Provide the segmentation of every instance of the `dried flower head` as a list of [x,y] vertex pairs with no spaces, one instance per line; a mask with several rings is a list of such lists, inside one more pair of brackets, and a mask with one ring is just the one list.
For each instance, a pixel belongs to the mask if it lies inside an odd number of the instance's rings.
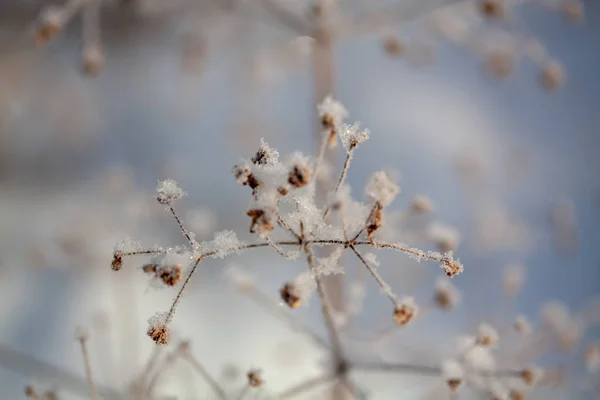
[[298,307],[301,303],[301,297],[299,293],[298,288],[292,283],[287,282],[280,290],[280,294],[281,298],[290,308],[294,309]]
[[105,59],[104,54],[102,48],[98,45],[94,45],[92,46],[87,46],[83,49],[82,58],[82,68],[84,73],[89,76],[97,76],[101,72],[104,67],[105,63]]
[[584,5],[582,1],[578,0],[562,0],[562,12],[565,17],[569,21],[573,23],[579,23],[583,21],[584,17]]
[[478,332],[476,338],[476,342],[479,346],[490,347],[494,346],[498,343],[499,337],[498,333],[494,327],[487,323],[481,323],[478,328]]
[[478,10],[480,14],[484,17],[488,19],[500,19],[504,17],[506,13],[505,5],[503,0],[479,0],[478,5]]
[[442,363],[441,369],[443,378],[449,387],[452,392],[456,391],[459,387],[463,381],[463,369],[460,363],[454,360],[447,360]]
[[448,277],[453,277],[463,272],[464,268],[458,259],[456,261],[452,256],[452,252],[448,252],[442,259],[441,267],[444,271]]
[[169,332],[167,327],[166,322],[167,313],[156,313],[148,319],[149,326],[147,330],[147,335],[157,344],[163,345],[168,343],[169,339]]
[[355,123],[351,125],[345,124],[341,125],[338,132],[343,145],[346,150],[350,151],[357,147],[361,143],[369,139],[370,133],[368,129],[360,130],[360,123]]
[[405,45],[397,38],[392,36],[388,36],[383,39],[383,48],[385,53],[393,57],[399,57],[403,54],[405,50]]
[[305,157],[299,153],[292,155],[291,168],[288,174],[288,182],[291,186],[296,188],[300,188],[308,184],[311,178],[312,173],[310,165],[307,157]]
[[513,326],[516,332],[520,333],[522,335],[528,335],[532,332],[532,328],[530,323],[528,319],[523,315],[518,315],[515,319]]
[[247,212],[247,215],[252,219],[250,228],[250,232],[258,235],[262,237],[266,235],[273,230],[274,226],[273,222],[272,213],[266,211],[262,209],[252,209]]
[[530,386],[534,386],[539,380],[542,376],[542,371],[539,369],[533,366],[528,366],[522,370],[520,374],[521,378],[526,385]]
[[113,259],[111,263],[111,269],[114,271],[118,271],[122,268],[123,262],[123,255],[121,251],[115,251],[113,255]]
[[253,190],[259,186],[259,182],[253,174],[249,166],[245,164],[237,164],[233,169],[233,173],[236,179],[241,185],[248,186]]
[[367,224],[367,235],[370,242],[374,244],[374,239],[373,235],[383,224],[383,207],[381,203],[377,202],[374,207],[368,219]]
[[434,298],[434,302],[436,306],[445,311],[451,310],[456,307],[460,300],[460,294],[456,288],[446,279],[438,279],[435,290]]
[[171,179],[167,179],[159,182],[156,189],[157,191],[157,195],[156,200],[161,204],[166,205],[170,205],[174,201],[179,199],[185,195],[185,192],[180,188],[178,186],[177,182]]
[[412,198],[411,205],[411,211],[418,214],[424,214],[432,212],[434,209],[434,205],[432,200],[428,196],[424,195],[418,195]]
[[418,309],[415,302],[413,297],[406,296],[403,300],[396,305],[394,311],[394,320],[397,325],[405,325],[411,322],[416,316],[418,312]]
[[269,144],[261,137],[261,144],[259,148],[251,160],[253,164],[261,166],[273,166],[279,162],[279,152],[275,149],[269,146]]
[[540,75],[540,82],[544,89],[550,92],[554,92],[562,86],[563,86],[565,79],[565,74],[562,66],[555,61],[549,61],[541,68]]
[[365,189],[365,193],[370,200],[375,203],[379,203],[382,208],[387,206],[392,203],[392,202],[400,192],[400,187],[392,181],[388,174],[384,171],[376,171],[371,177]]
[[248,383],[250,387],[256,388],[262,386],[265,382],[263,378],[262,377],[262,371],[256,369],[252,369],[254,370],[251,370],[247,373]]
[[35,36],[36,43],[40,44],[44,44],[56,38],[62,31],[64,27],[63,11],[52,7],[50,7],[43,11],[39,19],[38,25]]
[[344,105],[330,96],[327,96],[318,106],[318,111],[324,128],[329,129],[334,128],[341,125],[345,119],[350,115]]
[[165,285],[170,286],[175,286],[180,280],[182,276],[182,265],[178,264],[165,265],[151,264],[147,264],[142,267],[144,272],[154,274],[154,278],[161,280]]
[[584,359],[587,370],[592,373],[598,370],[598,368],[600,365],[600,347],[597,343],[593,343],[586,348],[584,355]]
[[509,49],[496,49],[489,52],[486,56],[484,65],[489,74],[494,78],[503,79],[509,76],[514,71],[515,57],[514,52]]
[[525,395],[523,391],[515,389],[511,389],[509,393],[510,400],[523,400],[525,399]]

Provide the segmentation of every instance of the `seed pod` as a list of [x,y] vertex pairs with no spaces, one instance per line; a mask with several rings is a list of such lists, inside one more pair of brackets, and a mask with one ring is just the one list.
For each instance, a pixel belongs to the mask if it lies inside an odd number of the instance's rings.
[[280,291],[281,298],[290,308],[295,309],[301,304],[301,300],[297,292],[297,289],[294,284],[290,283],[286,283]]
[[147,331],[147,335],[157,344],[163,345],[168,343],[169,339],[169,333],[166,325],[162,324],[160,325],[150,326]]

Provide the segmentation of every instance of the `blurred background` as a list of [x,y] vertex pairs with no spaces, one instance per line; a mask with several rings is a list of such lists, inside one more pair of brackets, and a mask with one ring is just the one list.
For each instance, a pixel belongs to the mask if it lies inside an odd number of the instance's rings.
[[[599,374],[585,371],[581,351],[599,338],[593,323],[600,315],[593,302],[600,293],[600,167],[598,134],[600,94],[600,4],[586,1],[583,22],[563,10],[559,1],[512,3],[507,21],[487,21],[474,11],[474,3],[411,2],[400,24],[379,20],[360,30],[360,20],[396,3],[341,0],[324,26],[339,33],[329,49],[333,72],[326,88],[318,85],[319,41],[311,30],[300,33],[280,17],[283,9],[309,21],[317,6],[334,8],[333,3],[250,1],[115,1],[102,4],[99,23],[103,61],[98,75],[82,71],[82,51],[89,47],[85,25],[76,14],[53,41],[36,46],[35,38],[47,2],[3,0],[0,11],[0,399],[22,399],[27,383],[58,389],[62,399],[86,397],[65,375],[85,376],[75,333],[77,326],[89,328],[92,363],[98,382],[121,390],[142,368],[154,344],[145,336],[147,318],[169,306],[174,291],[154,288],[132,258],[117,275],[109,267],[115,244],[128,236],[147,246],[184,244],[176,224],[154,199],[157,179],[174,178],[188,194],[178,205],[182,217],[201,240],[209,240],[216,231],[232,229],[249,242],[248,189],[237,185],[230,169],[243,157],[251,157],[263,138],[284,155],[297,150],[313,155],[317,145],[317,101],[330,91],[349,109],[351,119],[372,131],[371,139],[359,147],[348,176],[355,198],[364,200],[363,189],[373,171],[384,169],[397,179],[402,191],[390,209],[407,210],[416,194],[429,196],[436,208],[426,222],[430,240],[417,240],[419,247],[436,250],[436,231],[451,236],[466,272],[451,281],[461,290],[462,304],[448,314],[433,310],[374,347],[358,341],[349,346],[360,356],[437,362],[454,354],[454,336],[472,332],[480,321],[509,325],[516,314],[526,314],[536,327],[542,307],[555,300],[586,322],[576,347],[535,362],[567,366],[577,377],[536,396],[559,399],[592,398]],[[252,367],[262,368],[267,385],[260,394],[276,393],[324,370],[327,356],[309,340],[267,314],[232,287],[224,272],[233,265],[253,275],[258,287],[277,303],[282,283],[297,276],[306,267],[263,250],[203,263],[172,322],[176,337],[191,340],[195,355],[234,394],[244,386],[243,372]],[[417,263],[400,254],[379,253],[380,270],[397,293],[412,294],[420,304],[428,302],[441,271],[434,263]],[[388,374],[356,375],[357,383],[375,399],[406,398],[450,398],[436,379]],[[182,364],[165,373],[159,392],[182,399],[211,399],[211,389]],[[366,295],[355,325],[360,332],[375,332],[386,326],[392,311],[376,285],[366,279]],[[325,336],[316,298],[295,312],[299,319]],[[524,285],[513,297],[503,289],[507,269],[517,265]],[[560,63],[563,74],[548,83],[546,59]],[[511,58],[493,58],[497,49],[506,50]],[[398,230],[397,241],[412,241]],[[342,262],[357,268],[350,256]]]

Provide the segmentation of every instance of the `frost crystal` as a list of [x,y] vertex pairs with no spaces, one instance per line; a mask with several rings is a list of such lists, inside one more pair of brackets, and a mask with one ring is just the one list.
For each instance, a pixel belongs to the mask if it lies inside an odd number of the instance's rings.
[[142,250],[143,249],[142,245],[138,242],[133,240],[129,237],[128,237],[119,242],[115,247],[115,252],[122,253],[130,253]]
[[442,377],[446,380],[461,380],[463,377],[463,369],[460,363],[455,360],[447,360],[442,363],[441,369],[442,371]]
[[360,123],[355,123],[351,125],[344,124],[340,127],[339,134],[343,145],[346,150],[349,151],[354,148],[359,144],[365,141],[369,138],[370,134],[369,130],[360,130]]
[[149,328],[156,328],[161,326],[165,324],[166,323],[166,319],[168,315],[168,312],[156,312],[155,314],[150,317],[147,321],[149,326]]
[[495,346],[499,339],[498,333],[494,327],[487,323],[481,323],[478,328],[477,340],[477,344],[484,346]]
[[379,203],[384,207],[390,204],[400,192],[399,186],[392,182],[387,174],[383,171],[378,171],[373,174],[365,190],[365,192],[369,199],[374,202]]
[[322,120],[328,119],[327,120],[331,121],[334,126],[339,126],[349,115],[347,110],[342,103],[334,99],[330,96],[327,96],[318,106],[318,112]]
[[273,166],[279,163],[279,152],[275,149],[269,146],[269,144],[261,137],[261,145],[252,159],[253,164],[261,166]]
[[215,258],[223,258],[236,252],[245,244],[238,239],[237,235],[234,231],[228,230],[218,232],[214,236],[214,240],[200,243],[198,246],[199,251],[204,254],[211,253],[211,256]]
[[171,179],[167,179],[159,182],[156,189],[157,191],[157,200],[160,204],[167,205],[171,204],[174,201],[179,199],[185,195],[185,193],[182,189],[178,187],[177,182]]
[[373,266],[378,267],[380,266],[380,263],[378,259],[377,258],[376,254],[370,252],[363,255],[364,258],[369,264]]

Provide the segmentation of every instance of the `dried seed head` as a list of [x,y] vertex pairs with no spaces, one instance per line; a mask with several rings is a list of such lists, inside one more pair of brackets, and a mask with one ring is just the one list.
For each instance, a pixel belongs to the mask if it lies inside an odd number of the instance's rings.
[[286,283],[280,290],[280,294],[281,298],[290,308],[295,309],[301,304],[301,300],[298,289],[293,283]]
[[143,272],[148,273],[155,273],[156,271],[159,266],[156,264],[146,264],[142,266],[142,268]]
[[507,295],[513,297],[519,293],[523,285],[525,273],[523,267],[519,265],[513,265],[507,267],[504,272],[503,277],[503,292]]
[[570,350],[578,343],[582,335],[581,328],[576,324],[571,323],[570,325],[566,327],[559,333],[558,338],[558,344],[560,349],[566,351]]
[[289,192],[289,190],[288,188],[284,186],[281,186],[277,188],[278,193],[282,196],[286,196]]
[[510,400],[524,400],[525,398],[523,391],[518,390],[514,389],[511,389],[509,394]]
[[404,300],[396,305],[394,311],[394,320],[397,325],[405,325],[411,322],[417,315],[418,309],[412,297],[405,297]]
[[391,36],[389,36],[383,39],[383,48],[385,52],[389,55],[393,57],[400,57],[404,53],[405,49],[405,45],[398,39]]
[[518,315],[515,319],[513,326],[516,332],[520,333],[522,335],[528,335],[532,332],[532,328],[531,325],[526,317],[522,315]]
[[488,19],[500,19],[504,17],[506,13],[505,5],[503,0],[480,0],[478,4],[478,10],[480,14],[484,17]]
[[531,366],[529,366],[522,370],[520,375],[522,380],[523,380],[526,385],[531,386],[535,385],[541,377],[542,375],[542,371],[535,367]]
[[259,148],[251,160],[253,164],[261,166],[271,166],[277,164],[279,161],[279,152],[275,149],[269,146],[267,142],[261,137],[261,144]]
[[600,346],[596,343],[589,345],[585,351],[584,356],[585,364],[588,371],[593,373],[597,370],[600,365]]
[[27,385],[24,390],[25,395],[29,398],[35,399],[40,397],[33,385]]
[[461,273],[464,269],[464,268],[458,259],[456,260],[453,259],[451,252],[448,252],[442,260],[441,268],[442,268],[448,277],[453,277]]
[[233,169],[233,173],[237,181],[241,184],[245,186],[249,186],[253,190],[259,186],[259,182],[252,173],[248,165],[242,164],[237,164]]
[[342,124],[339,129],[340,138],[345,149],[348,151],[352,150],[358,146],[358,144],[362,143],[369,139],[370,135],[370,131],[365,129],[361,131],[359,123],[355,123],[351,125],[346,124]]
[[342,124],[345,119],[349,116],[347,109],[343,105],[343,104],[329,96],[327,96],[318,106],[318,110],[321,121],[323,128],[329,130],[338,126]]
[[383,224],[383,207],[381,203],[377,202],[374,207],[372,212],[367,222],[367,235],[370,242],[374,244],[374,239],[373,235]]
[[157,193],[156,199],[160,204],[165,205],[170,205],[174,201],[179,199],[185,195],[185,192],[180,188],[178,186],[177,182],[171,179],[167,179],[159,182],[156,189]]
[[514,54],[512,51],[504,49],[497,49],[487,54],[484,65],[485,68],[492,77],[500,79],[503,79],[507,77],[513,72],[515,63]]
[[84,73],[89,76],[96,76],[100,73],[103,68],[105,64],[105,58],[102,49],[98,44],[93,46],[88,46],[83,50],[82,59],[82,68]]
[[311,170],[308,164],[303,163],[299,163],[294,165],[289,173],[288,178],[288,183],[292,186],[296,188],[300,188],[308,184],[310,180],[311,176]]
[[64,27],[64,21],[63,14],[60,10],[53,8],[47,8],[41,15],[35,35],[36,44],[45,44],[57,37],[62,31]]
[[167,326],[166,327],[168,313],[162,313],[158,312],[148,319],[149,326],[147,330],[147,334],[155,343],[160,344],[167,344],[169,340],[169,332]]
[[118,251],[116,251],[113,255],[113,259],[111,263],[111,269],[114,271],[118,271],[122,268],[123,262],[123,256],[122,252]]
[[247,373],[248,383],[250,387],[256,388],[262,386],[265,382],[262,377],[262,372],[259,370],[251,370]]
[[260,236],[264,236],[273,230],[274,226],[271,214],[261,209],[250,209],[246,214],[252,218],[250,229],[250,232],[258,234]]
[[563,69],[560,64],[554,61],[550,61],[544,65],[541,69],[540,74],[540,82],[544,89],[545,89],[549,92],[553,92],[560,88],[564,84],[565,78],[565,74]]
[[444,279],[445,280],[438,280],[435,291],[434,298],[434,302],[436,306],[445,311],[451,310],[457,305],[460,300],[460,294],[457,290],[451,283]]
[[576,0],[563,0],[562,8],[562,12],[565,17],[569,21],[573,23],[579,23],[583,21],[584,17],[584,6],[582,1]]
[[161,280],[168,286],[175,286],[180,280],[182,276],[182,265],[178,264],[173,265],[169,265],[161,266],[155,270],[155,277]]
[[147,331],[147,335],[157,344],[163,345],[168,343],[169,337],[169,333],[167,328],[164,324],[162,325],[154,326],[150,326]]
[[448,360],[443,362],[441,367],[443,380],[445,380],[451,391],[456,391],[462,383],[463,379],[463,369],[459,362],[452,360]]
[[414,196],[411,203],[411,211],[418,214],[424,214],[429,213],[433,211],[434,207],[432,200],[428,196],[422,195]]
[[486,323],[481,323],[478,328],[478,332],[476,338],[476,343],[481,346],[488,347],[495,346],[498,342],[499,336],[496,330],[490,325]]

